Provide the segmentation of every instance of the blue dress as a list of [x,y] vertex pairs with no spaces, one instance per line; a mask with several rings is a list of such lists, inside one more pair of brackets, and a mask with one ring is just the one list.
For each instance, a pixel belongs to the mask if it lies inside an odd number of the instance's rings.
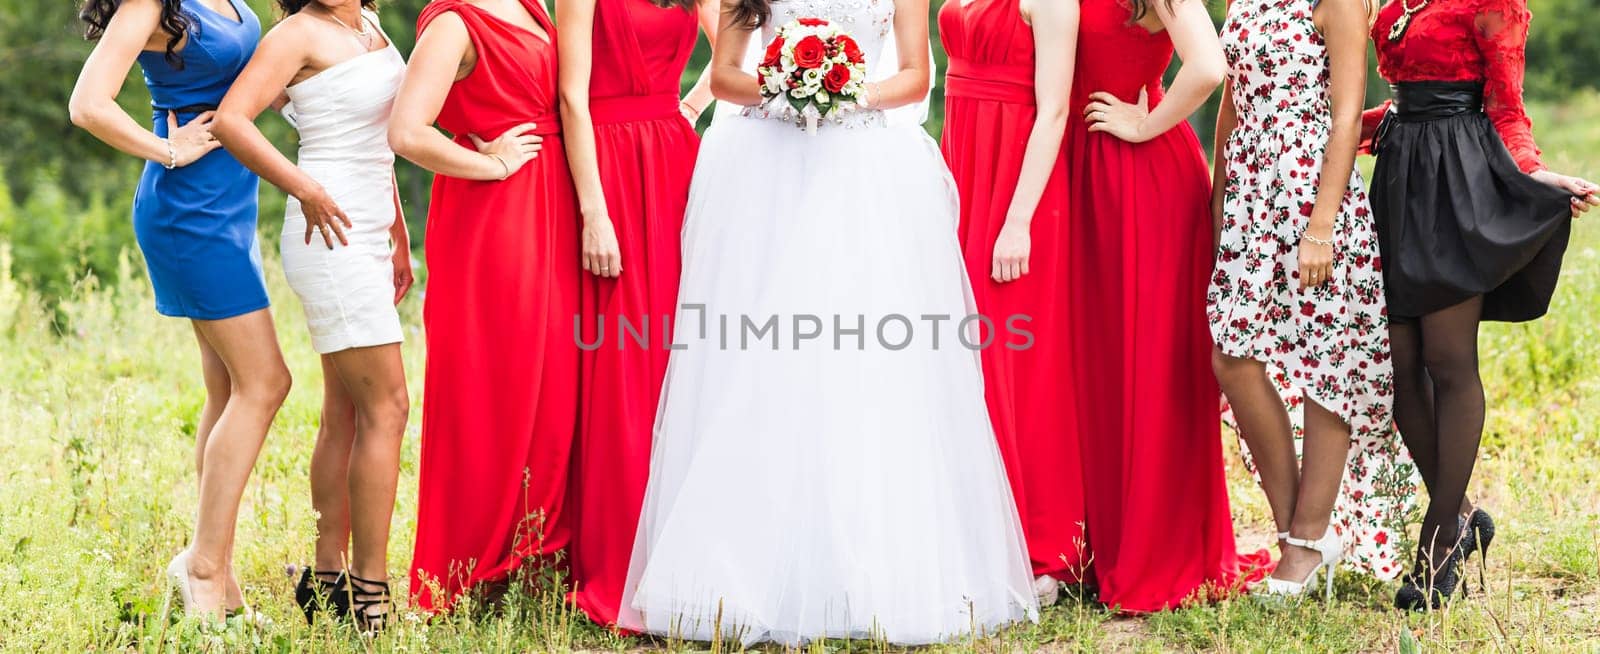
[[[258,178],[226,151],[218,148],[188,166],[169,170],[159,163],[146,163],[133,203],[134,230],[154,289],[157,311],[164,315],[202,320],[217,320],[245,314],[268,307],[256,229]],[[180,53],[181,67],[167,62],[164,52],[143,52],[137,57],[152,97],[154,132],[167,137],[167,113],[174,112],[182,125],[201,113],[215,108],[252,55],[262,32],[258,18],[241,0],[229,0],[241,20],[217,12],[199,2],[185,2],[182,8],[191,21],[188,40]]]

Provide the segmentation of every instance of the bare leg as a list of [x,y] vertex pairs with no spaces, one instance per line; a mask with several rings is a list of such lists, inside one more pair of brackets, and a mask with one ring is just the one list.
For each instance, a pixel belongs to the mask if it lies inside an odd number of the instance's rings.
[[[312,504],[318,515],[314,570],[331,572],[343,570],[347,562],[347,551],[350,535],[350,500],[347,479],[351,448],[355,440],[356,424],[355,408],[336,369],[331,354],[321,357],[324,387],[324,395],[320,426],[311,458],[310,477]],[[333,576],[323,580],[333,582]]]
[[1299,474],[1289,416],[1277,389],[1268,377],[1264,363],[1229,356],[1218,350],[1213,351],[1213,367],[1220,385],[1232,408],[1241,436],[1247,444],[1272,511],[1277,532],[1290,531],[1298,498]]
[[190,549],[188,570],[195,603],[190,609],[200,613],[219,614],[223,608],[240,499],[271,423],[289,390],[290,376],[279,349],[269,310],[262,310],[220,321],[194,321],[199,333],[225,363],[232,383],[229,400],[211,430],[203,452],[198,516]]
[[[1328,532],[1331,515],[1341,489],[1350,445],[1350,428],[1342,419],[1310,399],[1305,404],[1305,427],[1298,498],[1290,531],[1292,537],[1309,540],[1321,539]],[[1286,549],[1275,575],[1282,579],[1297,581],[1304,579],[1321,561],[1320,553],[1300,547]]]
[[348,521],[352,538],[351,574],[376,581],[387,579],[387,549],[396,493],[401,445],[409,412],[409,398],[399,344],[343,350],[327,357],[353,406],[356,415],[353,447],[348,453],[347,473]]
[[[198,326],[191,324],[199,347],[204,382],[206,390],[206,398],[197,421],[195,455],[196,481],[198,485],[204,470],[204,452],[211,433],[230,397],[232,381],[224,362],[203,336]],[[229,611],[243,608],[246,604],[230,558],[226,565],[229,574],[225,587],[224,608]]]
[[203,470],[205,447],[211,432],[229,400],[232,382],[226,366],[221,358],[202,335],[198,325],[193,325],[195,336],[199,347],[206,397],[197,421],[195,457],[197,485]]

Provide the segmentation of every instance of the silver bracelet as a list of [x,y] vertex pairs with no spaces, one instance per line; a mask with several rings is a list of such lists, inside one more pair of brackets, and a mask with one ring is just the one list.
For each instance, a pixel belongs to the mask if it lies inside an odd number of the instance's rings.
[[1322,239],[1314,236],[1307,232],[1306,232],[1301,235],[1303,239],[1310,242],[1315,245],[1331,247],[1334,245],[1333,241],[1328,239]]
[[176,169],[177,165],[176,151],[169,137],[163,140],[166,146],[169,156],[169,163],[164,164],[164,168],[168,170]]

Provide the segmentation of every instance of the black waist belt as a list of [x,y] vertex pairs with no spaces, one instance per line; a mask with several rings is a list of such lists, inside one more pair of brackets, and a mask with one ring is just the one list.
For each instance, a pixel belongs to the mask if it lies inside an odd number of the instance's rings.
[[1405,122],[1422,122],[1442,119],[1469,113],[1481,113],[1483,109],[1483,84],[1479,82],[1453,82],[1421,81],[1417,82],[1404,82],[1391,85],[1393,96],[1390,114],[1397,120]]
[[154,110],[170,113],[177,113],[181,114],[186,113],[201,113],[218,109],[218,105],[206,104],[196,104],[177,107],[165,107],[152,105]]

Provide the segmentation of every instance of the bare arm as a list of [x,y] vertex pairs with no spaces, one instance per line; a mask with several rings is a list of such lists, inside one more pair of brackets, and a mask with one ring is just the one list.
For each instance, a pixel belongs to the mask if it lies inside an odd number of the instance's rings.
[[391,258],[394,272],[394,286],[395,290],[394,303],[398,305],[414,283],[414,274],[411,263],[409,232],[406,222],[397,181],[392,174],[391,183],[394,190],[393,199],[395,212],[394,221],[390,229],[390,236],[393,247]]
[[1332,237],[1333,224],[1348,190],[1361,137],[1367,70],[1367,7],[1364,0],[1321,0],[1315,12],[1327,46],[1330,69],[1330,90],[1332,105],[1331,131],[1326,144],[1316,199],[1307,232],[1325,241]]
[[[756,28],[752,25],[741,24],[733,19],[732,10],[737,0],[721,0],[720,16],[710,69],[710,87],[715,99],[743,106],[756,106],[762,103],[757,77],[743,69],[745,51]],[[720,0],[707,0],[715,3]]]
[[222,101],[217,113],[213,130],[217,138],[241,163],[267,181],[298,200],[306,220],[304,242],[310,244],[313,233],[320,233],[325,244],[332,249],[334,242],[349,245],[343,229],[353,224],[320,184],[276,149],[254,124],[255,118],[280,98],[296,75],[309,63],[307,55],[316,45],[315,38],[302,30],[304,23],[291,17],[274,28],[262,39],[253,56]]
[[[1227,177],[1227,165],[1228,157],[1226,145],[1237,125],[1237,113],[1231,94],[1231,80],[1225,78],[1221,90],[1222,94],[1219,106],[1214,133],[1212,162],[1213,172],[1211,209],[1214,243],[1220,242],[1224,195]],[[1231,10],[1231,1],[1226,9]]]
[[870,109],[891,109],[925,101],[932,77],[929,47],[928,0],[895,0],[894,30],[900,70],[888,79],[869,85],[865,100]]
[[[715,99],[711,91],[711,72],[715,61],[708,61],[706,67],[698,74],[696,82],[682,100],[683,116],[692,124],[696,123],[699,117]],[[697,13],[701,31],[705,34],[714,51],[716,45],[716,38],[720,16],[720,0],[700,0],[697,6]]]
[[[433,126],[436,121],[451,88],[463,66],[475,57],[465,23],[451,11],[433,20],[418,38],[395,102],[388,134],[391,149],[397,154],[434,173],[456,178],[483,181],[501,180],[514,174],[527,162],[537,156],[542,138],[527,132],[534,127],[529,124],[519,125],[496,137],[494,141],[481,143],[475,151],[458,145]],[[478,135],[469,135],[479,144]]]
[[1035,95],[1037,112],[1024,153],[1021,171],[1004,226],[996,240],[991,274],[996,282],[1007,282],[1028,274],[1031,249],[1029,231],[1040,200],[1058,161],[1067,121],[1074,69],[1079,16],[1077,3],[1057,0],[1023,0],[1021,8],[1032,29],[1035,41]]
[[1231,96],[1231,81],[1225,81],[1222,86],[1222,95],[1218,112],[1214,137],[1212,163],[1213,171],[1211,209],[1214,243],[1219,242],[1222,223],[1222,215],[1227,176],[1227,164],[1228,160],[1227,145],[1233,131],[1237,125],[1237,112]]
[[[1148,91],[1142,92],[1138,102],[1130,105],[1106,92],[1093,93],[1086,113],[1091,114],[1090,131],[1107,132],[1129,142],[1144,142],[1163,134],[1186,119],[1206,101],[1226,76],[1226,64],[1215,29],[1202,0],[1174,0],[1170,7],[1167,2],[1157,0],[1150,3],[1151,10],[1165,27],[1182,64],[1172,84],[1159,104],[1146,114]],[[1092,115],[1096,111],[1103,112],[1102,120],[1094,120]]]
[[167,35],[158,28],[161,7],[157,0],[126,0],[119,6],[83,67],[72,92],[68,107],[71,122],[119,151],[164,165],[187,165],[220,146],[210,135],[210,112],[203,114],[182,128],[178,127],[174,116],[168,116],[169,139],[163,139],[131,117],[115,102],[120,90],[138,55],[154,41],[165,42]]
[[558,26],[560,105],[566,156],[576,188],[583,224],[582,252],[581,257],[584,270],[611,278],[621,273],[620,250],[608,210],[599,170],[596,140],[589,104],[593,57],[593,37],[595,0],[558,0],[556,4],[556,21]]
[[1364,0],[1321,0],[1314,12],[1313,19],[1327,44],[1330,72],[1330,93],[1332,105],[1331,129],[1324,151],[1317,192],[1312,211],[1298,246],[1299,280],[1302,289],[1326,284],[1332,277],[1334,225],[1348,189],[1361,136],[1366,77],[1367,25],[1367,7]]

